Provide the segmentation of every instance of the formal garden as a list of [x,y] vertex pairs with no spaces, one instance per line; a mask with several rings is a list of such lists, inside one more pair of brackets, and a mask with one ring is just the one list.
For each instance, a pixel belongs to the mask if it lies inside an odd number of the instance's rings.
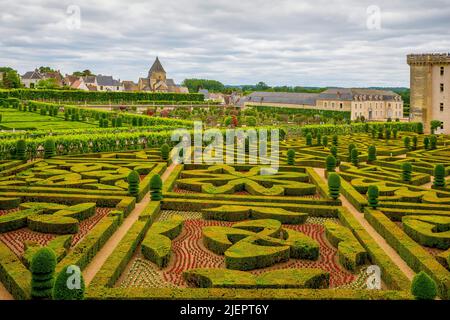
[[[171,138],[173,131],[183,127],[192,136],[193,123],[181,117],[166,117],[128,112],[104,111],[77,105],[76,101],[122,100],[143,101],[199,101],[198,95],[172,96],[146,94],[142,96],[76,93],[65,98],[58,93],[31,93],[24,90],[10,93],[1,99],[0,170],[0,294],[1,299],[361,299],[450,299],[450,188],[447,182],[450,171],[450,140],[446,135],[424,135],[422,123],[389,122],[383,123],[352,123],[298,126],[285,122],[280,126],[279,161],[277,170],[267,175],[267,163],[249,156],[260,144],[247,140],[239,141],[233,153],[245,161],[209,163],[206,158],[199,162],[174,162],[172,156],[178,154],[184,158],[208,148],[207,142],[198,148],[179,149]],[[71,289],[67,287],[67,278],[78,270],[81,286]],[[241,129],[254,128],[257,133],[266,128],[252,122]],[[228,110],[207,114],[219,121]],[[218,131],[241,126],[232,120]],[[260,109],[256,115],[249,113],[247,117],[265,115]]]

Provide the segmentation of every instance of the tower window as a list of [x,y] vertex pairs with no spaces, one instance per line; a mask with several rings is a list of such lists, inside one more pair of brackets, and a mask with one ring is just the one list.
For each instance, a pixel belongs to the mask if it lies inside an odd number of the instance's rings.
[[340,104],[340,108],[342,109],[343,108],[343,104],[341,102]]
[[443,112],[444,110],[444,103],[440,103],[440,111]]
[[440,92],[444,92],[444,85],[442,82],[440,85]]
[[440,75],[443,76],[444,76],[444,67],[440,67]]

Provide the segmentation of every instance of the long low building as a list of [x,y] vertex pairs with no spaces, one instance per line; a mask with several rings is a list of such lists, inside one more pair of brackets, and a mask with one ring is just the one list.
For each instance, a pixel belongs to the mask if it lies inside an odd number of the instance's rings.
[[377,120],[381,121],[389,119],[403,118],[403,102],[401,96],[392,91],[368,89],[342,88],[330,88],[321,93],[292,93],[270,92],[254,92],[244,98],[243,102],[244,106],[264,106],[290,108],[341,111],[351,112],[351,119],[354,120],[363,117],[368,120]]

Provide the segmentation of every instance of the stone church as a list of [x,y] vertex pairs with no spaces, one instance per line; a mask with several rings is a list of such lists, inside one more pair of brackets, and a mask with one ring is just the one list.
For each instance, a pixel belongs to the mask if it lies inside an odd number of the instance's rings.
[[139,91],[165,92],[181,93],[185,92],[185,88],[176,85],[173,79],[168,79],[166,76],[166,72],[163,67],[157,56],[156,59],[149,71],[147,78],[140,78],[138,82]]

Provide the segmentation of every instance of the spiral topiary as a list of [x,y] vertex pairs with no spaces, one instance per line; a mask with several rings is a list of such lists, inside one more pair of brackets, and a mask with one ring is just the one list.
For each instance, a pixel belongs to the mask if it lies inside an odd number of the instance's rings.
[[47,159],[53,157],[55,154],[55,148],[56,150],[55,141],[52,139],[47,139],[44,144],[44,158]]
[[85,291],[85,284],[80,268],[77,266],[65,266],[57,276],[55,282],[52,294],[54,300],[83,300]]
[[410,162],[406,162],[402,164],[402,180],[407,183],[408,183],[411,181],[412,171],[412,165]]
[[154,201],[159,201],[163,199],[162,194],[162,187],[163,183],[161,178],[159,174],[155,174],[151,179],[150,182],[150,186],[151,200]]
[[377,151],[375,146],[373,145],[372,145],[368,147],[368,158],[367,162],[370,163],[371,163],[377,160]]
[[32,260],[30,266],[30,270],[32,275],[31,286],[31,296],[34,298],[44,299],[45,298],[50,298],[52,295],[52,291],[54,283],[54,274],[57,262],[56,256],[53,250],[46,247],[40,249],[33,255]]
[[411,292],[414,297],[419,300],[432,300],[436,298],[437,292],[437,287],[435,281],[426,273],[421,271],[414,276],[411,287]]
[[21,160],[25,160],[27,159],[26,152],[26,144],[25,140],[21,139],[17,141],[16,146],[16,155],[17,159]]
[[290,148],[287,152],[287,164],[290,165],[295,165],[295,150],[291,149]]
[[359,160],[359,153],[356,147],[351,150],[351,162],[354,166],[358,166]]
[[328,179],[328,183],[329,195],[332,199],[336,200],[339,198],[340,192],[340,185],[341,187],[340,176],[336,173],[333,172],[329,174]]
[[334,172],[336,167],[337,162],[335,157],[332,155],[328,155],[326,159],[326,168],[328,172]]
[[170,148],[168,144],[167,145],[166,143],[162,145],[160,150],[161,154],[162,160],[167,161],[169,157]]
[[376,209],[378,205],[378,201],[379,191],[378,187],[376,185],[372,185],[368,187],[367,197],[368,195],[368,204],[370,208]]
[[444,188],[446,183],[445,181],[445,177],[446,173],[445,174],[445,169],[444,165],[440,164],[439,164],[435,166],[434,171],[434,179],[433,186],[437,188]]
[[348,160],[350,163],[351,159],[352,150],[356,148],[356,146],[352,143],[351,142],[348,146]]
[[137,197],[139,193],[139,186],[140,178],[139,174],[135,171],[134,170],[130,172],[127,178],[128,186],[128,190],[129,194],[135,197]]

